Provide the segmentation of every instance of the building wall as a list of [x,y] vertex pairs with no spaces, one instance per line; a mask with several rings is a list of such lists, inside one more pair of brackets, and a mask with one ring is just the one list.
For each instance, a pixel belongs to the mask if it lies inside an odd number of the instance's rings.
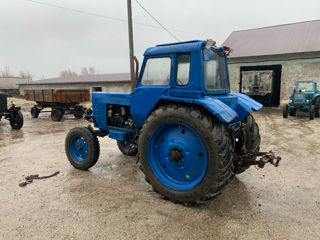
[[24,95],[24,91],[27,90],[38,90],[53,89],[57,90],[66,89],[88,89],[90,92],[90,96],[94,87],[101,87],[103,92],[131,92],[131,86],[129,82],[125,82],[123,83],[91,83],[71,84],[57,84],[39,85],[35,84],[23,85],[19,85],[20,93],[22,95]]
[[300,80],[315,80],[318,84],[318,90],[320,87],[320,55],[316,56],[308,56],[311,58],[301,58],[304,56],[300,55],[301,56],[289,56],[277,57],[274,59],[252,58],[243,59],[239,60],[231,59],[228,64],[230,80],[231,88],[233,92],[239,92],[240,84],[240,67],[249,66],[279,65],[282,65],[280,98],[280,101],[284,102],[287,101],[291,94],[293,89],[294,82]]
[[28,83],[28,79],[23,78],[7,77],[0,77],[0,91],[6,92],[13,95],[18,94],[19,94],[19,88],[18,84],[21,84]]

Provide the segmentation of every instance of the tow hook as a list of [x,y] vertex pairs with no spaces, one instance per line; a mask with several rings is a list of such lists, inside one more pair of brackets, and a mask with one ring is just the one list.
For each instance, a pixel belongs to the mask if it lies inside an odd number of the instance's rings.
[[[248,153],[245,155],[239,156],[238,158],[238,162],[242,165],[255,165],[259,168],[264,168],[265,164],[269,163],[277,167],[279,166],[279,162],[281,161],[281,157],[277,156],[271,151],[267,152],[264,152]],[[250,160],[248,159],[252,159],[255,157],[260,157],[260,159],[258,160]]]

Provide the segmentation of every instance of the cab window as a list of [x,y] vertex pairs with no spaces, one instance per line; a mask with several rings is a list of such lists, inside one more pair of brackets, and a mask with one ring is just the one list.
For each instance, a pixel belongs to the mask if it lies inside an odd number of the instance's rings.
[[189,81],[190,71],[190,56],[189,54],[185,54],[183,55],[178,55],[177,60],[177,68],[176,81],[176,85],[179,86],[184,86],[188,85]]
[[148,59],[145,65],[144,71],[141,82],[141,85],[145,85],[162,86],[168,85],[170,81],[171,65],[171,58],[169,57],[164,57],[160,58],[152,58]]

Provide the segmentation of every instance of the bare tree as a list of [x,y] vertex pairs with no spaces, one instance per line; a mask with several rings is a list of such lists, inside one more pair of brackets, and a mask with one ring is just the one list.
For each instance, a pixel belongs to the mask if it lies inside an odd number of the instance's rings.
[[0,76],[3,77],[12,77],[11,70],[10,72],[10,67],[8,66],[4,66],[6,67],[0,68]]
[[34,74],[30,73],[32,72],[26,71],[26,72],[22,70],[19,72],[19,76],[22,78],[25,78],[31,80],[32,80],[32,79],[34,76]]
[[96,71],[94,67],[88,67],[90,68],[84,67],[82,67],[81,70],[81,75],[92,75],[96,74]]
[[88,75],[89,73],[88,69],[86,68],[88,67],[82,67],[81,70],[81,75]]
[[67,70],[63,70],[60,72],[60,76],[62,77],[69,76],[75,76],[79,75],[75,72],[73,72],[69,69],[65,69]]
[[96,74],[96,71],[94,67],[89,67],[89,69],[88,70],[90,75],[92,75]]

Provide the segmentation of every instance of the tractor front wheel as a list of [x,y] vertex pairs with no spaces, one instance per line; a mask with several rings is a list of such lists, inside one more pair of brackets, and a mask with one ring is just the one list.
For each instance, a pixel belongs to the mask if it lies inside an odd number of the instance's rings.
[[283,118],[287,118],[289,113],[289,108],[288,104],[285,104],[283,107]]
[[309,112],[309,116],[310,120],[313,120],[315,115],[315,105],[311,105]]
[[67,135],[65,142],[65,148],[66,154],[70,163],[77,169],[86,170],[95,165],[99,157],[100,149],[99,142],[96,136],[89,128],[85,127],[76,127],[71,129]]
[[199,203],[210,200],[222,192],[229,180],[233,175],[233,160],[234,158],[226,131],[225,126],[221,123],[213,121],[210,116],[200,110],[182,106],[171,105],[160,107],[149,116],[144,125],[138,142],[141,167],[146,179],[152,186],[154,190],[173,202],[186,203]]

